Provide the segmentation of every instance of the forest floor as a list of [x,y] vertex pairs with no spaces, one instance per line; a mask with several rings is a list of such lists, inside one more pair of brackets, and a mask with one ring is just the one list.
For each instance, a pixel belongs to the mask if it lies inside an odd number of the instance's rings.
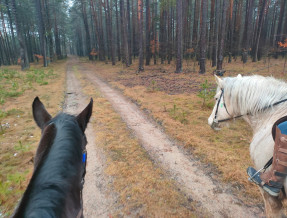
[[[36,93],[54,116],[61,108],[70,113],[76,114],[85,107],[91,96],[94,100],[93,116],[86,132],[88,139],[88,162],[84,196],[85,217],[139,216],[148,217],[183,217],[198,216],[259,217],[264,216],[263,204],[257,187],[247,181],[246,168],[252,164],[249,155],[249,143],[252,137],[251,129],[241,120],[229,123],[222,131],[214,132],[207,124],[207,119],[212,110],[213,100],[209,100],[203,107],[203,101],[198,95],[206,79],[211,89],[216,87],[212,73],[213,69],[208,66],[206,75],[198,75],[196,64],[184,65],[183,73],[175,74],[172,65],[153,65],[146,67],[144,72],[137,73],[137,63],[126,69],[121,63],[115,66],[97,62],[93,63],[86,60],[70,57],[67,62],[58,62],[46,70],[45,81],[38,81],[34,78],[27,89],[17,96],[8,97],[2,104],[0,114],[2,130],[0,136],[1,149],[0,158],[1,169],[0,198],[0,217],[10,214],[31,176],[33,157],[41,132],[32,121],[31,104]],[[272,60],[272,66],[268,67],[268,60],[244,65],[236,62],[225,64],[226,76],[235,76],[239,73],[246,75],[256,73],[286,80],[286,74],[282,73],[284,59]],[[17,82],[24,86],[26,81],[19,77]],[[32,70],[43,69],[39,66],[34,66]],[[48,75],[52,69],[53,74]]]

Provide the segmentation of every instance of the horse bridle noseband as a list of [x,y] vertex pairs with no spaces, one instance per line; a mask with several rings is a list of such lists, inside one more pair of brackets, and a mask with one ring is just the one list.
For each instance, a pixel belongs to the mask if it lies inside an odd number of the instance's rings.
[[[215,127],[219,124],[217,123],[223,122],[237,118],[241,117],[244,115],[234,116],[236,117],[231,117],[230,113],[229,112],[225,103],[224,96],[224,89],[221,89],[221,94],[218,100],[216,108],[215,115],[213,120],[212,127]],[[230,117],[230,118],[219,120],[217,120],[217,116],[219,107],[221,101],[221,97],[223,100],[223,105],[227,113]]]

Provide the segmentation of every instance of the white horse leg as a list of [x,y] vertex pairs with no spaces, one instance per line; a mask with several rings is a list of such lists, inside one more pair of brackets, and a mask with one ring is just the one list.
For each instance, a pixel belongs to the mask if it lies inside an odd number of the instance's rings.
[[264,200],[265,210],[266,215],[268,218],[272,218],[283,217],[282,204],[281,199],[280,199],[277,197],[273,197],[263,190],[264,189],[259,188]]

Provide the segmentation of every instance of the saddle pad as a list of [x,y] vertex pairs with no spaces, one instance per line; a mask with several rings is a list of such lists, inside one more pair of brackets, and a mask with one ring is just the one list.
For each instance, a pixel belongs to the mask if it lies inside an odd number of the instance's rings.
[[281,133],[287,135],[287,121],[285,121],[281,123],[278,125],[279,130],[280,128]]

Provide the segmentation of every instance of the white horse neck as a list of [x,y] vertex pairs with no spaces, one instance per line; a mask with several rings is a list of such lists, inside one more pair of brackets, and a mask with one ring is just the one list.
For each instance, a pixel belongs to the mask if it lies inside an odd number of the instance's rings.
[[[241,115],[250,114],[244,118],[251,126],[254,132],[257,132],[261,128],[267,127],[275,122],[280,118],[287,115],[287,102],[284,102],[272,107],[273,104],[283,99],[287,99],[287,85],[284,81],[277,80],[272,77],[264,77],[255,75],[257,76],[248,76],[240,78],[226,78],[225,81],[225,87],[224,87],[227,98],[228,97],[227,101],[233,108],[233,115]],[[269,108],[265,107],[272,106]]]

